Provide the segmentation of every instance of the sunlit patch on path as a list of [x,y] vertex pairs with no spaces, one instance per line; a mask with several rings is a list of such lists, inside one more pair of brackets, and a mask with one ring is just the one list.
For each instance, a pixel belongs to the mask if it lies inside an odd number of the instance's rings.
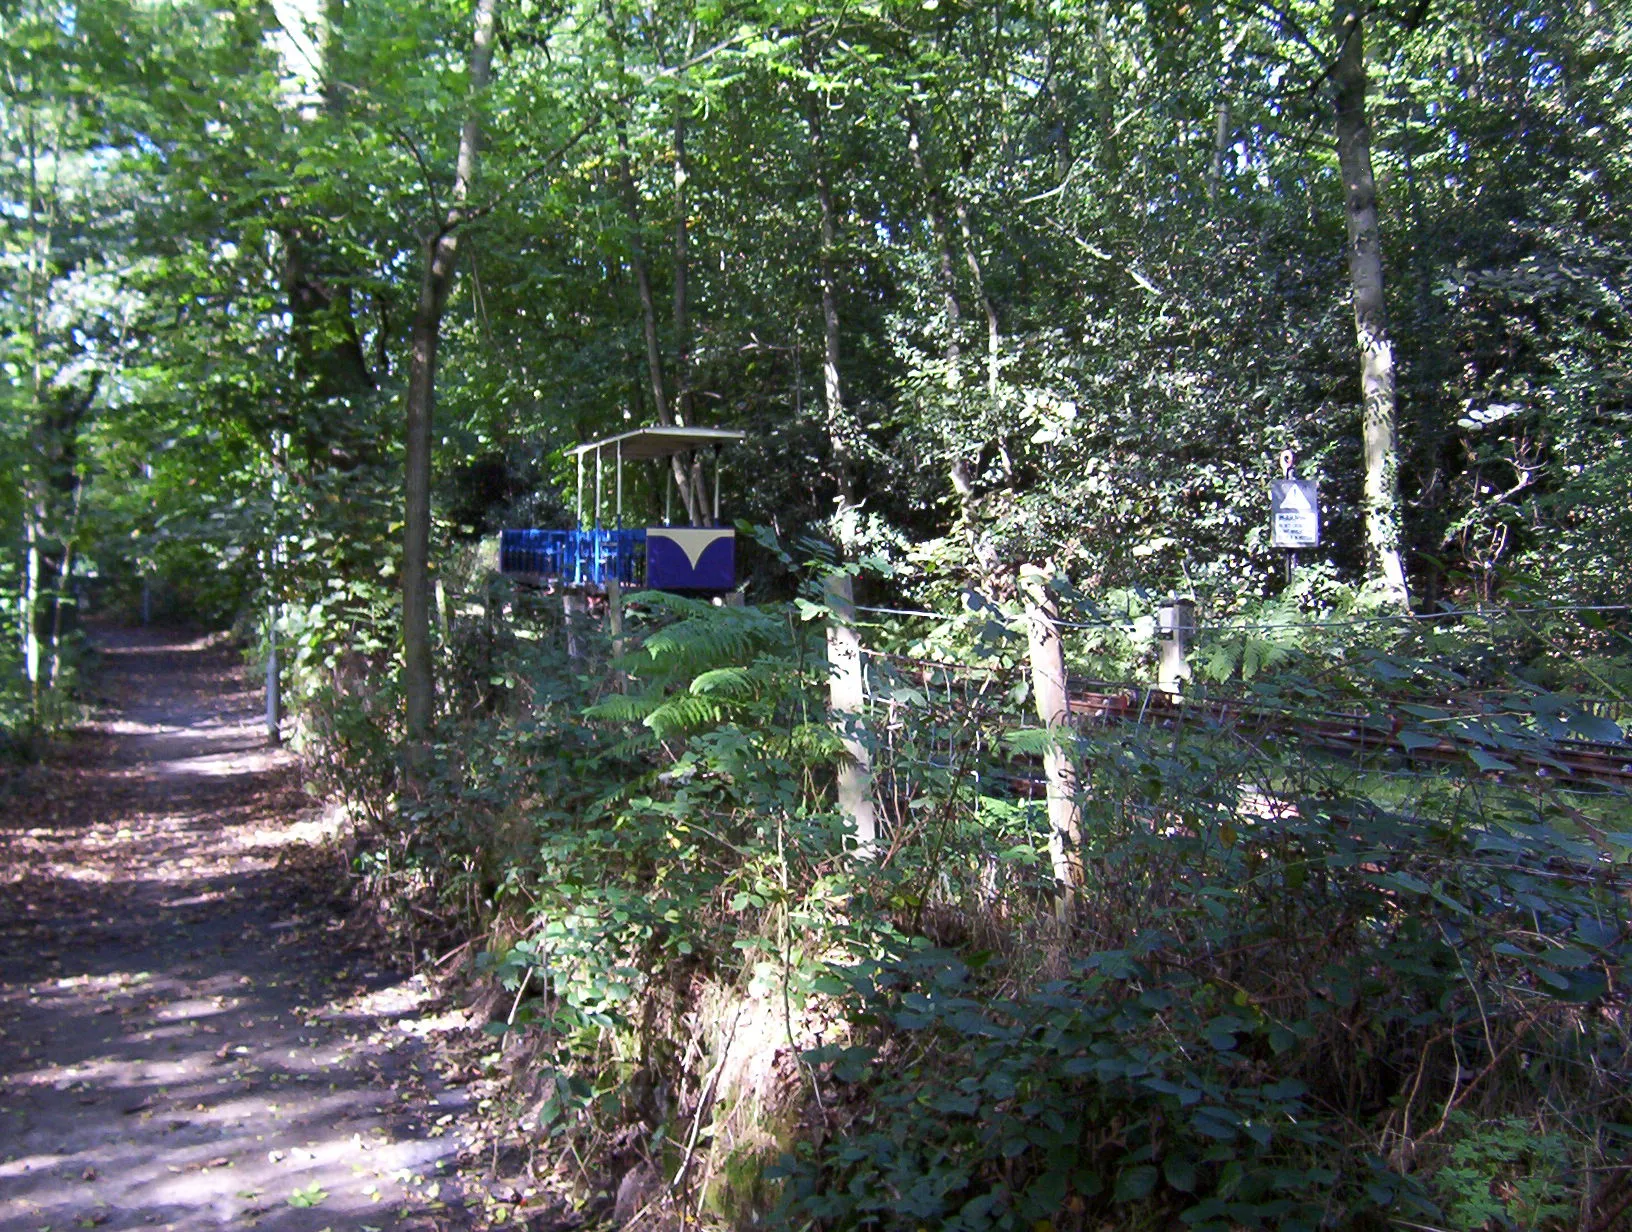
[[348,1228],[459,1228],[467,1223],[451,1180],[466,1093],[440,1085],[424,1053],[424,1037],[459,1018],[438,1012],[424,982],[390,973],[354,941],[340,907],[284,858],[331,827],[300,793],[293,759],[260,741],[254,693],[244,691],[233,654],[208,640],[113,634],[103,661],[115,709],[42,766],[31,769],[0,793],[0,1230],[265,1228],[301,1232]]

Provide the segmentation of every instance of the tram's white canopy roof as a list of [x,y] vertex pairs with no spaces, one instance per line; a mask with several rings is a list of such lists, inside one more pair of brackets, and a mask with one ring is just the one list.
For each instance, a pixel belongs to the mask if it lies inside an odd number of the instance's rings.
[[747,434],[742,430],[698,427],[660,426],[644,428],[576,446],[568,452],[582,459],[586,455],[600,453],[612,454],[626,460],[659,459],[707,446],[719,446],[744,440]]

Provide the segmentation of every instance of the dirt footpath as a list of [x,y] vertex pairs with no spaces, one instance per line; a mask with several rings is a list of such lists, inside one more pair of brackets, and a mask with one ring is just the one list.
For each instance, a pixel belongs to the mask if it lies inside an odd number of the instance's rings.
[[293,1232],[324,1229],[463,1228],[469,1224],[454,1175],[468,1093],[438,1076],[426,1038],[445,1025],[422,982],[402,979],[357,946],[327,877],[312,877],[318,813],[301,791],[292,757],[265,747],[258,704],[235,653],[203,639],[116,631],[102,636],[104,717],[40,765],[0,781],[0,1230],[251,1228]]

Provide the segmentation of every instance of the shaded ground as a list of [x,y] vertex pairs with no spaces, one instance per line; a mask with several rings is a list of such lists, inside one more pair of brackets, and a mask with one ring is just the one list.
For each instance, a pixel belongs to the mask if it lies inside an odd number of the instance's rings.
[[469,1224],[453,1176],[468,1092],[442,1084],[424,1041],[435,1008],[422,983],[390,973],[359,946],[332,893],[332,859],[304,840],[318,830],[289,755],[265,748],[257,693],[246,690],[236,655],[205,640],[121,631],[103,635],[105,714],[43,764],[0,784],[0,1229],[258,1227],[279,1232],[350,1228],[462,1228]]

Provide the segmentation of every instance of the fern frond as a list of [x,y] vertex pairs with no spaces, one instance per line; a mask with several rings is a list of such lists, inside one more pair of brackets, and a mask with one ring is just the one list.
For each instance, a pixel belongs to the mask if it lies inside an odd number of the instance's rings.
[[628,598],[628,606],[632,609],[642,609],[668,613],[685,617],[691,617],[713,613],[719,610],[710,601],[664,591],[644,590]]
[[611,694],[584,709],[584,715],[588,720],[620,723],[630,723],[643,721],[664,702],[662,693],[644,693],[640,694]]
[[705,608],[702,613],[676,622],[652,633],[645,640],[643,647],[650,661],[641,671],[641,676],[690,677],[718,668],[746,663],[761,653],[784,647],[788,637],[786,624],[757,608]]
[[1006,732],[1001,739],[1005,748],[1012,755],[1040,757],[1052,751],[1059,743],[1059,735],[1044,728],[1024,728]]
[[733,698],[748,698],[758,695],[764,681],[764,673],[751,667],[723,667],[704,672],[692,680],[689,691],[693,694],[700,696],[717,694]]
[[668,739],[720,723],[728,713],[726,707],[716,699],[685,693],[670,697],[644,718],[644,724],[661,739]]

